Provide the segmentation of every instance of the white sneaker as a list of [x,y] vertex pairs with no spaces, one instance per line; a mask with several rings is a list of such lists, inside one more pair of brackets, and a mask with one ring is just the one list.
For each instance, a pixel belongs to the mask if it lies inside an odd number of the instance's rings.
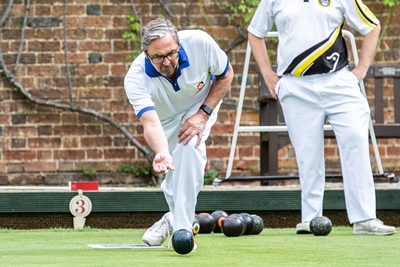
[[169,220],[170,212],[164,214],[162,218],[151,226],[144,234],[142,238],[142,239],[147,245],[152,246],[161,246],[167,238],[171,235],[172,231],[173,230]]
[[296,226],[296,234],[311,234],[310,226],[310,222],[305,222],[303,223],[298,223]]
[[357,222],[353,224],[353,234],[356,235],[382,235],[380,236],[386,235],[390,235],[396,233],[396,231],[395,227],[391,226],[384,225],[383,222],[378,219],[372,219],[365,221],[361,222]]

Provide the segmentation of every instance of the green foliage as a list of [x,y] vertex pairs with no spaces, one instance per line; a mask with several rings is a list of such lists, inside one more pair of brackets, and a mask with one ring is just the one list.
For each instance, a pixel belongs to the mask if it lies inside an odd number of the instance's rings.
[[[245,29],[248,25],[252,18],[258,6],[260,1],[256,0],[235,0],[228,3],[224,5],[228,8],[228,10],[232,12],[231,17],[231,19],[238,18],[238,21],[241,28]],[[274,37],[269,40],[273,47],[278,43],[278,38]],[[277,54],[276,53],[275,49],[268,49],[267,53],[268,53],[269,56],[273,56]],[[276,31],[276,27],[274,24],[271,30],[272,31]],[[270,48],[270,46],[267,47]]]
[[151,166],[148,164],[136,164],[138,165],[123,164],[120,169],[120,172],[123,173],[130,173],[136,176],[137,177],[146,177],[151,175],[152,173],[152,166]]
[[233,14],[231,15],[240,14],[244,21],[246,23],[250,22],[258,5],[260,1],[258,0],[233,0],[235,1],[231,1],[231,3],[227,3],[226,6]]
[[397,0],[383,0],[383,4],[386,6],[391,7],[395,7],[399,5],[399,1]]
[[129,61],[135,58],[142,52],[141,49],[141,34],[140,32],[141,28],[141,24],[137,17],[133,14],[128,14],[126,17],[129,23],[128,27],[128,31],[127,31],[122,34],[122,38],[128,40],[133,40],[135,48],[130,55],[128,55],[124,60]]
[[91,168],[83,168],[82,171],[85,175],[91,178],[95,178],[97,175],[97,171]]
[[210,170],[206,170],[204,174],[204,184],[207,185],[211,185],[213,183],[214,179],[219,177],[219,175],[218,171],[217,171],[213,169],[208,169]]
[[249,166],[248,170],[249,168],[249,171],[254,172],[259,172],[260,170],[259,166]]

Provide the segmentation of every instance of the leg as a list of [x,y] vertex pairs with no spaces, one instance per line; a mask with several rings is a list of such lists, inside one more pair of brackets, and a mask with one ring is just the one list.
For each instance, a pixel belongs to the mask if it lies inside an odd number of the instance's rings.
[[302,218],[302,222],[308,222],[317,216],[322,215],[323,197],[324,193],[325,179],[324,150],[323,127],[325,120],[325,114],[320,106],[318,96],[313,89],[312,81],[306,78],[298,77],[283,77],[279,84],[279,97],[283,110],[291,141],[294,147],[299,170],[300,182],[302,190],[301,200]]
[[177,137],[182,122],[188,117],[197,112],[198,108],[197,106],[187,112],[173,134],[170,134],[169,145],[175,169],[173,172],[169,172],[161,186],[172,215],[171,222],[174,230],[183,229],[191,229],[194,217],[198,194],[203,186],[204,178],[204,170],[207,162],[205,141],[209,136],[211,129],[217,118],[217,113],[219,108],[219,104],[209,119],[205,128],[200,145],[196,148],[197,137],[194,137],[187,145],[177,144]]
[[174,229],[175,230],[184,229],[191,230],[194,218],[197,196],[203,186],[204,174],[204,169],[207,162],[205,141],[208,137],[212,126],[215,122],[217,117],[217,113],[220,105],[219,104],[210,117],[208,121],[202,137],[202,141],[197,149],[195,146],[197,139],[193,138],[187,145],[177,144],[178,133],[184,120],[191,114],[197,113],[198,107],[194,107],[185,114],[182,114],[174,119],[163,123],[164,130],[168,138],[170,152],[173,158],[173,163],[175,170],[168,173],[161,185],[167,203],[170,211],[164,215],[162,219],[157,222],[144,233],[142,240],[147,244],[153,246],[162,245]]
[[369,142],[368,129],[370,117],[370,110],[367,101],[360,91],[358,85],[349,78],[350,73],[346,70],[339,71],[329,83],[329,84],[338,86],[326,87],[326,94],[330,94],[330,101],[328,106],[327,104],[328,121],[332,124],[338,144],[340,154],[343,176],[344,189],[347,211],[350,223],[371,219],[376,217],[375,191],[369,153]]
[[390,235],[396,232],[395,226],[385,226],[382,221],[376,219],[375,191],[369,155],[368,130],[370,116],[370,112],[367,101],[361,93],[357,83],[352,75],[348,70],[345,69],[328,76],[326,80],[321,81],[324,89],[324,93],[330,100],[325,106],[327,113],[327,118],[333,126],[338,145],[341,158],[345,198],[347,211],[350,223],[353,223],[353,234],[360,235]]

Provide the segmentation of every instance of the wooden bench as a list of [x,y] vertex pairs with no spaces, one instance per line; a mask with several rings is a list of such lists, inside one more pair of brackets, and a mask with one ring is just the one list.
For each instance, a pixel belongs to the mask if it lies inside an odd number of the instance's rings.
[[[371,86],[373,86],[373,105],[371,105],[373,124],[376,138],[400,138],[400,66],[371,66],[367,74],[365,86],[367,93],[367,98],[371,97],[368,93]],[[260,132],[260,176],[274,176],[278,174],[278,150],[289,144],[290,141],[287,132]],[[259,96],[258,100],[260,104],[260,125],[266,126],[273,125],[284,125],[284,120],[279,101],[274,100],[269,93],[268,89],[261,75],[259,77]],[[389,78],[393,80],[393,96],[384,98],[387,94],[384,81]],[[393,120],[389,121],[385,120],[385,111],[389,108],[389,112],[393,112]],[[333,131],[325,131],[325,138],[331,138],[335,137]],[[391,182],[397,182],[397,178],[391,175]]]

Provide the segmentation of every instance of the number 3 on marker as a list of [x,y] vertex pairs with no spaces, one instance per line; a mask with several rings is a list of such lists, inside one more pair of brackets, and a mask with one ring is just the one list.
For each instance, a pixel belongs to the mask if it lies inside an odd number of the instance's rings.
[[77,195],[71,199],[69,207],[70,208],[70,212],[75,216],[80,216],[85,217],[90,214],[92,208],[92,204],[89,198],[85,196],[82,195],[82,196]]
[[77,214],[81,214],[85,213],[85,200],[81,199],[77,201],[76,202],[77,209],[76,207],[75,211]]

